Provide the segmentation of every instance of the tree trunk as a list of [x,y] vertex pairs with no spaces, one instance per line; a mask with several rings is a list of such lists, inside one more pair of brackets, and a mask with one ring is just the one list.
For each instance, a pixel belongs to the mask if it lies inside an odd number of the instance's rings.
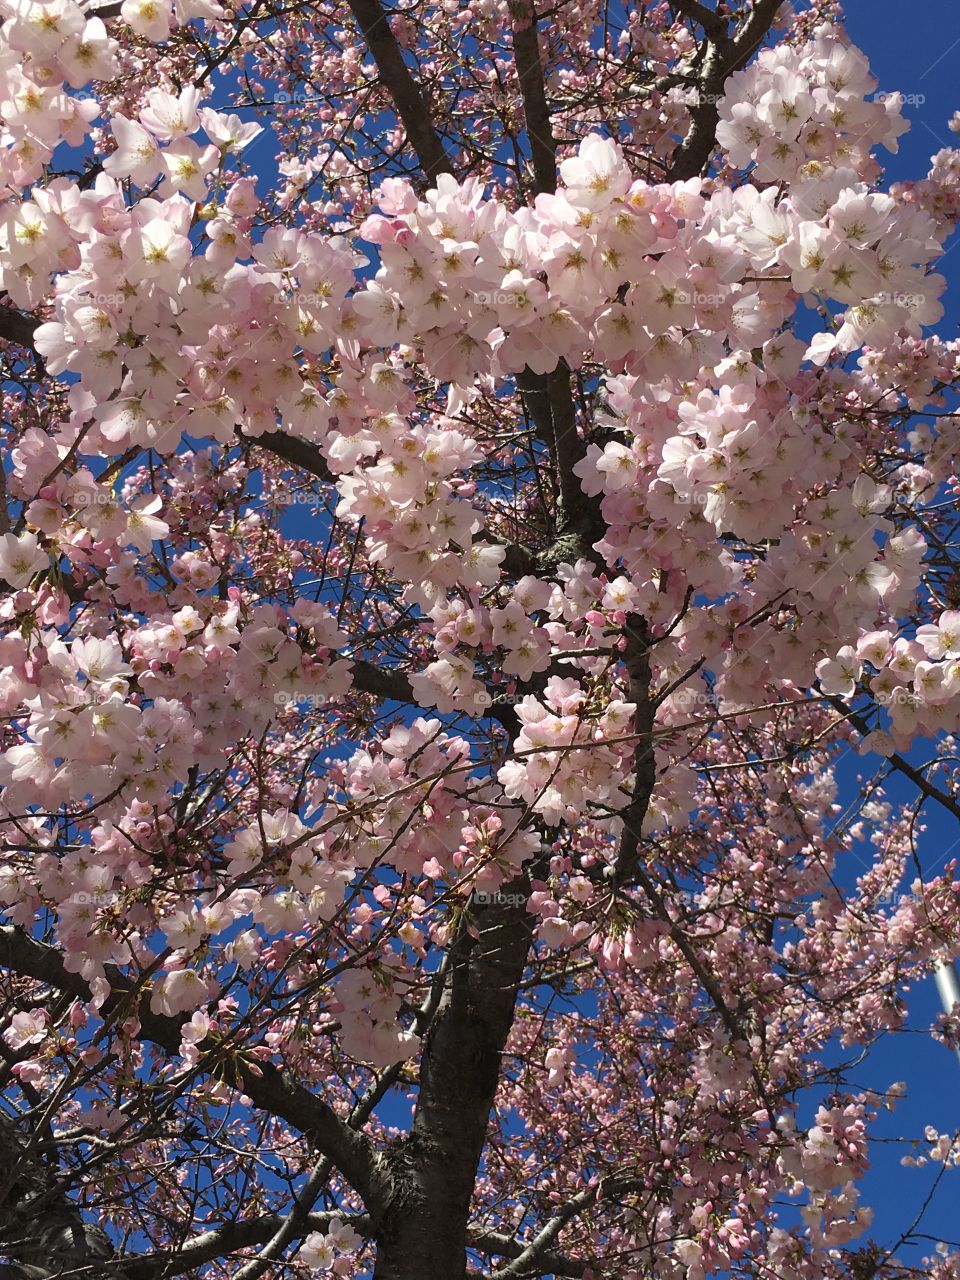
[[464,931],[454,945],[449,975],[436,1020],[424,1043],[417,1108],[410,1136],[392,1157],[394,1193],[380,1225],[375,1280],[463,1280],[466,1269],[466,1235],[469,1209],[501,1068],[501,1056],[513,1019],[516,998],[532,938],[533,919],[521,903],[500,901],[476,910],[477,939]]
[[0,1268],[0,1280],[38,1280],[80,1267],[93,1265],[112,1256],[113,1250],[108,1238],[98,1226],[85,1222],[78,1207],[56,1186],[58,1166],[45,1164],[29,1147],[27,1139],[9,1115],[0,1111],[0,1151],[3,1155],[4,1169],[0,1182],[0,1255],[12,1261]]

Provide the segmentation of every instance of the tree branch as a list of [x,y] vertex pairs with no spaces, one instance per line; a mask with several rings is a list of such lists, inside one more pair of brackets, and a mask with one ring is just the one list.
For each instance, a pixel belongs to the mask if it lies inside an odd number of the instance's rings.
[[30,316],[6,306],[0,306],[0,338],[14,342],[36,354],[33,344],[34,334],[41,322]]
[[733,46],[736,53],[736,63],[730,70],[739,70],[759,47],[769,31],[778,11],[782,6],[784,0],[754,0],[754,5],[746,22],[734,39]]
[[723,17],[714,10],[708,8],[698,0],[671,0],[671,7],[686,17],[698,23],[707,35],[716,40],[721,40],[725,38],[727,33],[727,24]]
[[[470,1247],[478,1251],[492,1255],[513,1258],[519,1257],[529,1246],[509,1235],[502,1233],[469,1228],[467,1232],[467,1241]],[[574,1280],[581,1280],[589,1265],[544,1247],[538,1250],[537,1261],[546,1270],[558,1277],[570,1277]]]
[[[261,1244],[279,1231],[285,1220],[281,1214],[272,1214],[241,1222],[231,1222],[193,1237],[170,1249],[148,1255],[134,1255],[123,1259],[123,1280],[162,1280],[186,1272],[213,1260],[227,1257],[239,1250]],[[335,1218],[350,1225],[359,1235],[370,1235],[372,1230],[369,1215],[342,1215],[327,1213],[309,1213],[301,1225],[305,1234],[316,1231],[326,1234]]]
[[[266,1241],[281,1228],[285,1218],[279,1214],[267,1214],[247,1221],[230,1222],[149,1255],[127,1255],[117,1260],[122,1269],[123,1280],[164,1280],[194,1269],[208,1262],[228,1257],[239,1250],[256,1246]],[[508,1235],[472,1226],[466,1233],[470,1248],[486,1254],[511,1258],[520,1256],[528,1246]],[[315,1232],[326,1234],[335,1218],[351,1227],[361,1236],[373,1237],[373,1228],[370,1216],[366,1214],[352,1215],[312,1211],[303,1219],[302,1228],[304,1234]],[[540,1249],[538,1259],[556,1275],[580,1280],[586,1265],[555,1252]]]
[[671,182],[685,181],[701,174],[716,145],[716,132],[719,121],[717,102],[722,93],[728,71],[725,60],[731,47],[728,40],[719,43],[708,37],[706,52],[697,88],[698,101],[691,109],[691,125],[683,141],[675,152],[666,179]]
[[534,189],[536,193],[553,193],[556,189],[556,142],[553,134],[540,55],[535,0],[524,0],[511,6],[514,53],[535,180]]
[[567,1223],[596,1201],[600,1186],[598,1182],[572,1197],[545,1225],[530,1244],[507,1266],[492,1274],[489,1280],[517,1280],[530,1274],[530,1267],[535,1266],[537,1275],[549,1266],[545,1253]]
[[[884,757],[888,764],[913,782],[925,796],[937,802],[955,818],[960,819],[960,801],[930,782],[919,769],[909,763],[900,753],[895,752],[889,756]],[[865,737],[871,733],[870,726],[863,716],[851,709],[838,697],[827,695],[826,700],[847,719]]]
[[[499,901],[478,911],[470,923],[465,918],[448,954],[448,972],[436,1017],[422,1044],[418,1099],[411,1133],[390,1159],[398,1194],[386,1216],[378,1241],[377,1280],[417,1275],[419,1280],[442,1280],[463,1274],[469,1208],[501,1068],[501,1055],[515,1015],[515,1004],[533,935],[532,919],[521,893],[519,903]],[[431,1258],[430,1266],[417,1271],[413,1260]],[[529,884],[524,875],[512,882],[519,889]]]
[[651,637],[645,619],[632,614],[625,625],[626,639],[624,662],[629,678],[629,700],[635,704],[634,731],[637,735],[637,745],[634,758],[634,786],[632,799],[621,815],[622,831],[618,853],[614,869],[613,883],[616,888],[628,881],[637,864],[643,822],[655,787],[656,773],[653,737],[655,706],[650,690],[652,677],[649,659]]
[[99,1226],[84,1221],[79,1207],[70,1199],[56,1164],[42,1158],[28,1134],[21,1131],[12,1117],[0,1110],[0,1148],[4,1156],[4,1170],[0,1184],[0,1253],[16,1260],[17,1265],[11,1268],[10,1280],[44,1280],[65,1270],[101,1264],[114,1253],[111,1243]]
[[244,444],[265,449],[285,461],[328,483],[335,483],[335,477],[331,472],[319,448],[314,444],[288,435],[281,431],[268,432],[258,437],[244,436],[238,427],[236,434]]
[[536,557],[542,564],[547,565],[553,552],[559,552],[558,559],[575,559],[581,554],[592,558],[590,534],[599,511],[595,505],[588,503],[573,468],[585,455],[585,446],[577,433],[574,400],[569,367],[564,359],[550,374],[538,374],[526,367],[517,377],[517,385],[522,394],[524,406],[539,439],[548,445],[555,470],[559,495],[556,524],[557,540],[547,554]]
[[586,456],[586,450],[577,432],[575,409],[569,366],[563,359],[547,379],[547,389],[553,432],[561,500],[561,509],[558,530],[562,534],[572,527],[585,530],[596,510],[595,506],[587,502],[579,479],[572,468]]
[[717,104],[729,76],[744,66],[763,41],[783,0],[757,0],[747,20],[739,32],[732,38],[728,34],[726,23],[694,0],[676,0],[675,7],[700,22],[707,36],[705,56],[697,87],[700,101],[691,110],[692,122],[686,136],[674,154],[667,176],[668,181],[682,181],[698,176],[707,164],[716,145],[716,130],[719,119]]
[[314,1205],[329,1177],[330,1163],[327,1157],[323,1157],[315,1166],[303,1187],[296,1193],[293,1205],[276,1230],[267,1241],[262,1251],[240,1268],[233,1280],[258,1280],[275,1260],[279,1259],[289,1243],[305,1234],[307,1221]]
[[[229,1059],[239,1089],[249,1096],[256,1107],[282,1119],[313,1140],[319,1150],[328,1156],[374,1215],[382,1208],[389,1187],[376,1153],[366,1137],[350,1129],[347,1123],[326,1103],[269,1062],[257,1063],[238,1053]],[[23,976],[32,977],[89,1003],[93,995],[85,979],[66,970],[62,957],[54,948],[33,940],[15,926],[1,926],[0,931],[0,966]],[[142,1035],[174,1055],[179,1052],[182,1028],[187,1019],[154,1014],[149,1007],[149,992],[138,988],[114,966],[107,965],[104,972],[112,990],[100,1013],[106,1019],[127,1001],[140,1023]],[[214,1039],[200,1044],[201,1054],[197,1069],[206,1075],[216,1072],[224,1063],[224,1053]]]
[[386,15],[378,0],[349,0],[351,10],[359,25],[379,71],[381,80],[391,96],[426,177],[433,183],[440,173],[453,173],[452,163],[436,131],[420,88],[407,66]]
[[[361,692],[400,703],[419,706],[407,675],[389,668],[379,667],[362,660],[353,660],[353,687]],[[514,707],[493,701],[495,690],[488,690],[491,699],[484,708],[482,714],[498,721],[509,733],[516,734],[519,730],[519,723]]]

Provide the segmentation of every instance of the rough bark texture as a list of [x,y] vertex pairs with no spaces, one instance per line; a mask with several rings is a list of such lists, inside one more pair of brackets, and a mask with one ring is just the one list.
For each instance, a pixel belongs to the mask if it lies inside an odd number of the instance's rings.
[[0,1280],[5,1276],[12,1280],[41,1280],[75,1268],[94,1265],[112,1256],[113,1249],[105,1233],[96,1225],[85,1223],[79,1210],[58,1184],[58,1170],[44,1161],[30,1135],[21,1131],[9,1116],[0,1111],[0,1156],[3,1160],[0,1175],[0,1254],[14,1261],[0,1268]]
[[418,1106],[410,1136],[390,1158],[396,1188],[379,1229],[375,1280],[461,1280],[465,1274],[468,1213],[501,1066],[501,1055],[513,1020],[516,997],[532,938],[532,918],[522,906],[495,903],[477,912],[477,939],[465,930],[458,939],[438,1015],[423,1048]]

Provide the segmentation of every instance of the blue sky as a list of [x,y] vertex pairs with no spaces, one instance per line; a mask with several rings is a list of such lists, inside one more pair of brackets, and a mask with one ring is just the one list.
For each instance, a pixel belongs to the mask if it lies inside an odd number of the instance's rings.
[[[910,101],[903,108],[913,127],[901,140],[897,156],[880,153],[890,181],[925,177],[931,156],[943,147],[960,146],[960,139],[946,124],[960,104],[960,5],[956,0],[918,0],[906,5],[900,0],[851,0],[844,6],[848,31],[854,41],[867,55],[881,92],[902,92]],[[946,1133],[960,1129],[960,1066],[955,1055],[935,1042],[926,1031],[940,1007],[932,978],[907,993],[910,1011],[908,1030],[885,1039],[853,1077],[865,1087],[884,1088],[896,1079],[906,1081],[910,1092],[892,1116],[884,1117],[875,1131],[887,1137],[908,1135],[920,1138],[927,1123]],[[941,1166],[931,1164],[920,1170],[903,1169],[898,1161],[908,1148],[884,1143],[873,1146],[873,1168],[864,1185],[864,1200],[876,1209],[872,1236],[889,1247],[914,1220],[930,1192]],[[938,1185],[919,1230],[960,1241],[960,1171],[948,1171]],[[927,830],[922,846],[929,870],[949,856],[960,856],[960,831],[949,817],[930,804],[924,808]],[[947,278],[946,313],[938,328],[944,338],[956,337],[960,326],[960,237],[954,237],[937,267]],[[909,788],[890,787],[891,798],[909,799]],[[851,773],[867,763],[855,758]]]

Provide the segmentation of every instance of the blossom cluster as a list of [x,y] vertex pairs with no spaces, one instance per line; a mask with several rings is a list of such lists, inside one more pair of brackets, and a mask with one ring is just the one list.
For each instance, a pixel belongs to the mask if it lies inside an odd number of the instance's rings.
[[[0,761],[0,773],[7,805],[30,805],[41,794],[46,809],[88,797],[102,797],[131,781],[141,802],[165,802],[170,788],[183,783],[194,766],[214,767],[243,735],[267,724],[274,711],[273,694],[279,688],[305,688],[326,705],[344,697],[350,686],[350,662],[329,655],[339,636],[328,611],[305,602],[295,607],[295,619],[313,635],[317,648],[310,656],[287,633],[288,623],[273,607],[260,606],[241,622],[238,606],[198,598],[197,603],[157,613],[131,635],[126,653],[114,636],[86,636],[66,645],[53,625],[28,639],[14,632],[0,641],[0,695],[7,710],[24,709],[24,741],[7,749]],[[0,561],[27,579],[38,570],[41,553],[26,539],[6,535],[13,543],[0,544]]]
[[738,169],[753,165],[760,181],[775,183],[805,173],[818,173],[844,166],[855,167],[865,177],[873,177],[878,169],[871,153],[880,144],[895,152],[898,137],[909,127],[900,114],[902,99],[897,93],[872,97],[878,85],[862,52],[838,41],[830,27],[822,28],[808,43],[792,47],[782,44],[763,50],[755,60],[729,78],[721,104],[717,140],[727,153],[730,164]]

